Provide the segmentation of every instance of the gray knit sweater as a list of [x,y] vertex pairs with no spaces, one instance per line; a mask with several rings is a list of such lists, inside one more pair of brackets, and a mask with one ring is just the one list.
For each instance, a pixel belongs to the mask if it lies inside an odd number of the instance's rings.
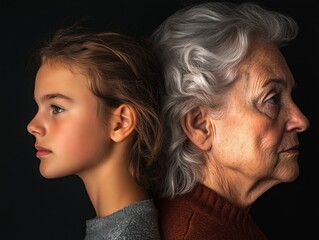
[[160,240],[160,237],[158,227],[158,213],[156,208],[152,199],[150,199],[135,203],[124,208],[104,218],[96,218],[87,220],[86,225],[86,233],[85,240],[136,240]]

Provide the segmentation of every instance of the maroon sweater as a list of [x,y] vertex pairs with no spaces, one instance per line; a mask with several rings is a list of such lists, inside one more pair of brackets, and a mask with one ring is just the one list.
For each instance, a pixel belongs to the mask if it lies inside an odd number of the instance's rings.
[[260,229],[254,222],[251,216],[247,211],[236,206],[225,199],[212,190],[201,184],[199,184],[194,190],[189,193],[177,197],[173,199],[162,199],[156,202],[159,212],[159,220],[161,236],[163,240],[207,240],[211,239],[218,240],[236,240],[265,240],[267,238]]

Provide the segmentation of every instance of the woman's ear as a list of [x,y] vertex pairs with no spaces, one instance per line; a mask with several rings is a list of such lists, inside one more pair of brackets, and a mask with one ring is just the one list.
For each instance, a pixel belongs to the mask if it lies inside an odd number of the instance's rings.
[[199,148],[204,151],[207,151],[211,149],[212,145],[211,137],[212,135],[208,112],[206,107],[197,107],[187,113],[182,124],[183,131],[184,131],[187,136],[193,143],[195,145]]
[[112,129],[110,135],[111,139],[115,142],[120,142],[126,139],[134,130],[136,126],[136,112],[134,108],[127,104],[122,104],[112,112],[111,125]]

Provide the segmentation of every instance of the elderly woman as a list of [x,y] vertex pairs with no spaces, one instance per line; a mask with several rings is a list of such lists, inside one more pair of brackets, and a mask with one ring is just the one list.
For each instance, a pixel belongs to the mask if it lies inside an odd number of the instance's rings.
[[266,239],[266,236],[254,221],[249,213],[250,206],[265,192],[277,184],[295,180],[299,173],[298,159],[299,151],[298,134],[306,130],[310,123],[292,100],[291,93],[295,83],[291,72],[279,48],[296,37],[298,29],[294,20],[279,13],[266,10],[257,5],[246,3],[238,5],[227,3],[215,3],[211,2],[194,5],[178,11],[162,23],[152,36],[154,47],[162,64],[165,81],[166,92],[163,115],[168,138],[166,150],[166,172],[162,182],[158,184],[158,207],[160,214],[160,226],[163,239]]

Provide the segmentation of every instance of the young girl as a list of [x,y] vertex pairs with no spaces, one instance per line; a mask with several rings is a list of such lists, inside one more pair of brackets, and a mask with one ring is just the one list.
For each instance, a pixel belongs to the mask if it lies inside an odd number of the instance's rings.
[[162,142],[162,130],[158,117],[160,102],[160,74],[155,58],[142,42],[127,36],[116,33],[76,33],[69,30],[60,30],[40,52],[40,65],[35,80],[34,97],[38,107],[38,111],[27,127],[29,133],[35,136],[36,157],[41,160],[39,168],[41,175],[47,178],[56,178],[75,174],[82,179],[96,212],[96,218],[87,221],[86,239],[160,239],[158,228],[157,211],[154,205],[150,189],[152,178],[157,176],[158,166],[157,159]]

